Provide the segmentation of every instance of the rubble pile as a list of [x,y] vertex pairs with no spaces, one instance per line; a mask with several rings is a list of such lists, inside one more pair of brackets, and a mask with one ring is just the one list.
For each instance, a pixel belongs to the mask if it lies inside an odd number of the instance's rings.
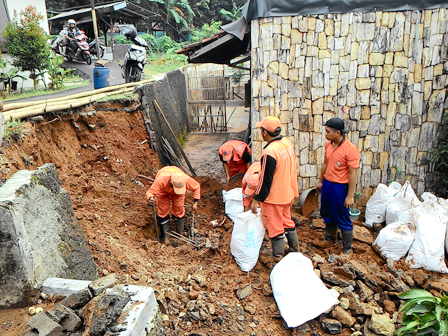
[[[50,309],[45,312],[39,313],[29,318],[28,325],[31,329],[27,332],[26,336],[60,336],[69,335],[74,336],[89,335],[93,336],[114,335],[120,335],[120,332],[126,331],[126,318],[130,309],[125,309],[126,305],[131,301],[131,296],[125,285],[117,285],[118,278],[114,273],[90,283],[87,287],[72,294],[65,298],[61,294],[55,301],[63,297],[64,299],[56,304],[53,309]],[[41,296],[48,300],[52,297],[43,292]]]

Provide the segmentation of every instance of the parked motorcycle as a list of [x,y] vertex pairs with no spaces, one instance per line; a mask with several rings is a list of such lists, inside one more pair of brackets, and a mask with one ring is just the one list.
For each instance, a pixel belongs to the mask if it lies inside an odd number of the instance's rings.
[[122,68],[122,75],[126,83],[131,82],[136,82],[141,80],[143,69],[146,62],[146,48],[148,48],[148,45],[145,40],[137,36],[137,31],[133,25],[123,25],[119,27],[121,32],[129,41],[135,42],[128,47],[128,48],[125,54],[123,63]]
[[57,52],[67,58],[68,61],[77,60],[82,62],[85,61],[89,65],[91,64],[92,60],[91,61],[90,47],[88,43],[87,44],[87,39],[83,31],[79,31],[81,32],[75,36],[70,42],[68,46],[67,45],[64,54],[64,48],[60,43],[57,49]]
[[89,44],[90,52],[91,55],[94,55],[98,57],[98,59],[100,59],[104,56],[105,48],[105,47],[101,40],[100,41],[100,48],[99,52],[100,52],[99,58],[97,54],[96,41],[94,38]]

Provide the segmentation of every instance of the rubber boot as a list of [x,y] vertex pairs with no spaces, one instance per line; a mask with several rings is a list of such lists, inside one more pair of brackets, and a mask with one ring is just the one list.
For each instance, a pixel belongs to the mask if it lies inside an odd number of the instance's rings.
[[284,242],[285,235],[283,234],[280,235],[273,238],[270,238],[272,246],[274,260],[279,259],[276,261],[278,261],[282,258],[285,251],[285,240]]
[[169,227],[169,225],[170,217],[168,216],[164,218],[157,216],[158,226],[159,224],[160,230],[160,241],[165,244],[168,244],[168,236],[166,232],[168,231]]
[[180,218],[174,217],[174,218],[176,225],[176,229],[177,233],[182,234],[183,234],[184,231],[185,217]]
[[298,239],[298,237],[296,229],[295,228],[293,229],[286,229],[285,232],[289,247],[288,253],[289,252],[299,252]]
[[337,236],[337,232],[338,228],[337,226],[330,223],[324,223],[326,224],[325,229],[325,240],[332,242],[336,242]]
[[353,230],[348,230],[350,231],[341,231],[342,235],[342,240],[344,252],[344,254],[349,254],[352,250],[353,234]]

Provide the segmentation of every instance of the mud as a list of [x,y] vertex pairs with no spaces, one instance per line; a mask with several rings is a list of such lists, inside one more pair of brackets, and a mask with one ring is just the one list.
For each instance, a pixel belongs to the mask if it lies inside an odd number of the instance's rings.
[[[198,239],[213,235],[219,238],[219,248],[202,251],[174,239],[167,246],[156,242],[152,209],[146,206],[145,193],[151,182],[137,177],[140,173],[153,178],[160,167],[157,154],[153,153],[146,142],[147,136],[140,113],[98,111],[117,106],[110,103],[94,107],[98,112],[90,117],[75,115],[65,116],[50,123],[54,117],[37,124],[26,123],[23,137],[17,141],[12,140],[4,147],[0,167],[1,178],[7,178],[20,169],[33,169],[47,162],[55,162],[64,189],[70,194],[77,217],[82,227],[91,253],[102,275],[117,273],[122,283],[150,286],[155,289],[159,305],[164,317],[165,335],[218,335],[227,334],[254,335],[326,335],[316,321],[310,324],[312,331],[290,330],[284,327],[269,285],[270,268],[260,261],[250,273],[241,272],[230,253],[231,221],[225,220],[222,226],[213,227],[209,222],[216,219],[220,224],[225,217],[221,190],[239,186],[239,181],[234,181],[228,186],[222,183],[221,164],[217,158],[217,146],[221,140],[221,135],[213,140],[208,136],[191,136],[186,152],[200,176],[198,180],[202,187],[202,197],[195,220],[195,235]],[[301,220],[298,231],[300,251],[309,257],[318,254],[327,259],[331,253],[342,254],[342,245],[323,242],[323,229],[312,229],[307,219],[294,210],[293,215]],[[0,335],[5,336],[26,335],[27,309],[0,311]],[[386,268],[385,261],[367,244],[355,241],[353,259],[368,265],[376,264],[380,268]],[[210,315],[206,320],[193,322],[180,316],[186,312],[185,305],[192,300],[201,300],[214,309],[209,311]],[[242,300],[237,299],[235,292],[250,283],[254,292]],[[266,238],[260,253],[260,260],[270,259],[270,245]],[[191,227],[191,212],[187,210],[186,231]],[[187,205],[192,205],[192,195],[187,193]],[[46,310],[52,303],[44,302],[39,304]],[[347,328],[342,335],[349,335],[353,332]],[[399,261],[395,266],[408,267]]]

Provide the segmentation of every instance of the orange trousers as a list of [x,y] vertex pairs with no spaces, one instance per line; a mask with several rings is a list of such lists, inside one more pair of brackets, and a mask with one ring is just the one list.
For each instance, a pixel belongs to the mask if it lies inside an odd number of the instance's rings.
[[172,202],[172,212],[175,217],[181,218],[185,216],[185,210],[184,206],[185,202],[185,194],[181,195],[165,193],[160,193],[157,197],[156,201],[158,209],[158,216],[162,218],[167,217],[170,213],[170,207]]
[[263,222],[263,224],[268,233],[269,238],[273,238],[284,233],[286,228],[295,228],[295,224],[291,217],[291,208],[292,202],[288,204],[274,204],[262,202],[260,204]]
[[229,177],[231,178],[236,175],[241,173],[245,173],[247,170],[247,164],[248,163],[244,162],[241,164],[237,164],[231,160],[229,162],[228,160],[229,168]]

